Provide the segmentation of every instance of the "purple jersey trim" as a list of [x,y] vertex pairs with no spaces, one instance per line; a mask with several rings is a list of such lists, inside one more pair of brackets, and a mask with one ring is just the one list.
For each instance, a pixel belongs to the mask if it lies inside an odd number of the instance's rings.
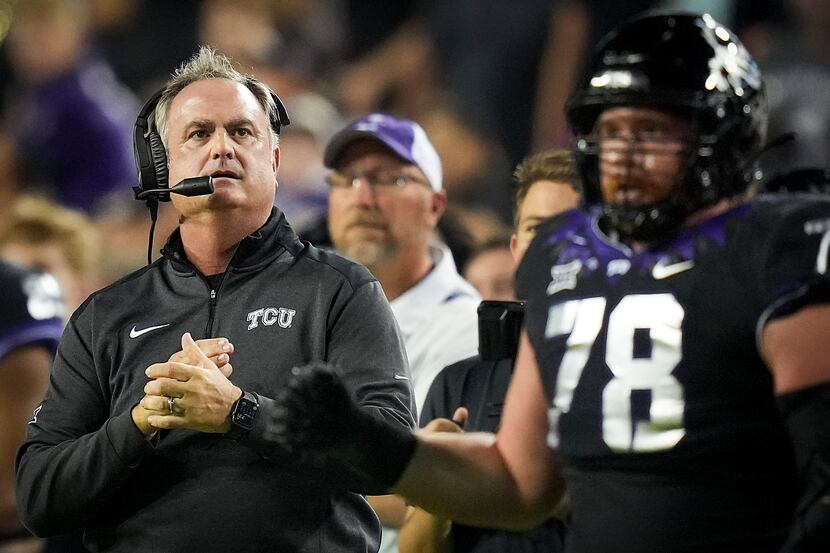
[[561,252],[556,261],[557,264],[564,264],[578,258],[583,264],[583,270],[587,275],[597,268],[606,266],[614,259],[630,259],[637,270],[648,270],[661,259],[669,257],[676,261],[693,260],[696,242],[702,237],[720,245],[724,245],[726,238],[726,224],[730,219],[744,217],[750,213],[751,204],[742,204],[693,227],[682,230],[671,240],[655,248],[635,253],[624,244],[612,241],[599,229],[597,222],[602,210],[596,206],[587,212],[574,211],[546,240],[547,244],[563,243]]

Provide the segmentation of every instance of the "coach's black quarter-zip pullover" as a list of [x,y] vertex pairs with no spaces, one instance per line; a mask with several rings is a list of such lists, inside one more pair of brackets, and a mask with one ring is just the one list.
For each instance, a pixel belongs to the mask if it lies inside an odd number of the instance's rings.
[[[278,392],[294,367],[319,358],[339,366],[361,406],[392,422],[409,427],[414,426],[406,358],[397,326],[379,283],[364,267],[300,241],[276,207],[266,225],[242,241],[222,279],[206,279],[187,260],[177,231],[170,237],[159,260],[91,296],[73,315],[63,335],[44,402],[35,413],[17,463],[19,509],[25,524],[38,535],[50,535],[84,527],[86,545],[95,552],[367,552],[376,550],[379,539],[379,522],[361,494],[381,492],[356,474],[335,466],[296,461],[267,441],[266,423]],[[131,409],[144,396],[145,368],[178,352],[182,333],[191,332],[194,338],[227,337],[234,345],[232,382],[259,397],[260,412],[252,432],[238,443],[220,435],[184,430],[164,431],[148,442],[132,421]]]

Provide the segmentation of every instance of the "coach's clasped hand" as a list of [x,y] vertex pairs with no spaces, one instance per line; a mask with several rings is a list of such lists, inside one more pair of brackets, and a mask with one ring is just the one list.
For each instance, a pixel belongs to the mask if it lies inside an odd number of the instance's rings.
[[223,433],[230,428],[229,413],[234,403],[243,392],[228,379],[233,369],[228,359],[234,348],[225,338],[218,338],[194,341],[189,332],[182,335],[182,350],[172,355],[167,362],[154,364],[145,371],[150,380],[144,388],[145,396],[133,411],[133,419],[145,435],[149,436],[159,429],[186,428],[202,432]]

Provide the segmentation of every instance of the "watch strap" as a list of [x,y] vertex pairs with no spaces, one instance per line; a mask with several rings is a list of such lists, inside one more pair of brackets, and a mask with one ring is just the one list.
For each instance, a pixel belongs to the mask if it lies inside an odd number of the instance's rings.
[[231,409],[230,416],[231,427],[225,434],[226,437],[236,441],[246,436],[252,428],[258,413],[259,404],[256,396],[252,392],[243,391],[242,395],[233,405]]

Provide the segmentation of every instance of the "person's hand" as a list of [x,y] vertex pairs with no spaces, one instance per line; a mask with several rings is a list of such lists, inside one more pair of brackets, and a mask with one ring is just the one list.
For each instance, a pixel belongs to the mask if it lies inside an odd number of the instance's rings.
[[[230,378],[233,368],[230,362],[230,356],[234,350],[233,344],[225,337],[196,340],[196,344],[209,360],[215,364],[226,378]],[[138,404],[133,409],[131,414],[134,422],[141,432],[148,438],[153,436],[157,430],[148,423],[147,418],[152,415],[162,415],[169,414],[166,404],[158,411],[146,409],[142,404]],[[169,357],[168,362],[176,362],[194,365],[198,365],[200,359],[191,352],[180,350]],[[159,402],[151,402],[156,404]]]
[[347,464],[362,474],[370,476],[384,489],[388,489],[397,481],[415,450],[416,440],[410,430],[384,420],[370,409],[361,408],[347,388],[339,371],[321,360],[304,366],[293,368],[290,379],[277,398],[268,423],[267,437],[289,453],[329,456]]
[[454,433],[464,432],[464,428],[468,419],[469,415],[468,411],[466,407],[458,407],[454,413],[452,419],[440,418],[434,419],[427,424],[420,432],[456,432]]
[[147,424],[158,429],[184,428],[209,433],[224,433],[230,429],[229,413],[233,405],[242,395],[242,390],[233,384],[209,357],[199,347],[188,332],[182,336],[182,359],[195,361],[195,364],[172,361],[152,365],[145,371],[150,380],[144,388],[146,396],[140,401],[140,407],[152,413],[147,416]]
[[133,422],[146,438],[150,438],[159,430],[155,428],[148,422],[148,416],[158,413],[145,409],[140,402],[132,408],[131,414]]
[[[207,358],[217,366],[226,378],[230,378],[233,371],[233,367],[230,363],[230,356],[234,351],[234,346],[227,338],[221,337],[216,338],[212,338],[196,340],[195,342],[199,349],[204,353]],[[194,354],[183,349],[169,356],[168,362],[177,362],[192,365],[200,366],[199,361],[201,359]]]
[[342,381],[338,372],[331,366],[321,362],[316,362],[305,366],[292,368],[290,380],[277,396],[277,407],[269,423],[268,431],[271,438],[289,452],[338,448],[340,440],[349,440],[344,434],[348,432],[349,421],[358,408]]

